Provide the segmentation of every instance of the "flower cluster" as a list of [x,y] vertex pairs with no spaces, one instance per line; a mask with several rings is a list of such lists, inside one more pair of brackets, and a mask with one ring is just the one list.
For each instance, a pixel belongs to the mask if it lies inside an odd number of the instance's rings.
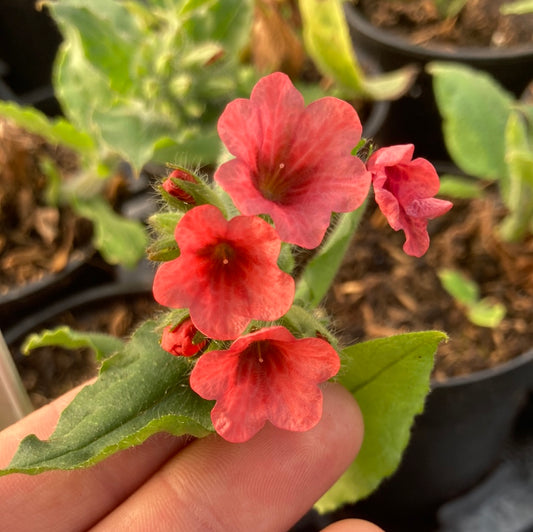
[[154,298],[165,307],[186,310],[172,316],[162,335],[161,346],[171,354],[191,357],[190,387],[204,399],[217,401],[210,416],[217,432],[229,441],[240,442],[250,438],[268,421],[280,428],[296,431],[308,430],[319,421],[322,411],[322,397],[319,385],[335,376],[341,367],[338,354],[313,318],[290,320],[295,303],[295,281],[292,275],[292,248],[299,247],[312,250],[320,246],[331,223],[332,214],[350,212],[361,206],[373,185],[376,201],[394,230],[402,229],[406,234],[405,252],[419,257],[428,249],[427,220],[445,213],[452,204],[434,198],[439,184],[435,170],[425,159],[412,159],[413,146],[396,146],[377,150],[365,164],[355,153],[363,132],[357,112],[347,102],[328,96],[306,106],[302,96],[285,74],[274,73],[259,80],[249,99],[237,99],[228,105],[217,123],[220,137],[233,158],[219,166],[214,175],[214,186],[183,170],[175,170],[162,185],[167,194],[183,203],[174,231],[177,256],[161,264],[156,273],[153,288]]

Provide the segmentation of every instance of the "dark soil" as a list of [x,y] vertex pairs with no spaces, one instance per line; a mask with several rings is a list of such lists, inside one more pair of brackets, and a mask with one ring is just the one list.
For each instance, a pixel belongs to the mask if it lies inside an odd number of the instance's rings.
[[501,5],[510,0],[469,0],[457,16],[444,20],[440,18],[433,1],[427,0],[356,0],[355,3],[368,20],[375,26],[389,29],[409,39],[412,43],[430,47],[448,45],[457,46],[507,48],[525,44],[533,44],[533,14],[517,15],[502,15],[499,10]]
[[[431,245],[426,255],[417,259],[406,255],[401,249],[404,241],[403,232],[393,232],[377,208],[368,213],[359,229],[326,303],[326,310],[335,317],[335,325],[345,343],[405,332],[433,329],[442,330],[450,336],[449,342],[439,347],[434,375],[437,380],[494,366],[533,348],[533,235],[521,244],[504,244],[497,239],[496,225],[505,212],[494,194],[484,199],[455,202],[454,208],[440,219],[430,222]],[[482,297],[489,297],[504,304],[508,312],[499,326],[493,329],[476,326],[468,321],[464,311],[442,287],[436,271],[446,267],[458,269],[479,283]]]
[[69,208],[60,208],[45,204],[45,194],[47,179],[39,166],[45,158],[51,159],[67,173],[75,170],[77,163],[76,156],[65,150],[49,146],[40,137],[30,134],[0,118],[0,295],[4,294],[14,287],[38,280],[48,273],[56,273],[64,269],[75,250],[89,244],[92,232],[90,223],[77,217]]
[[[65,147],[52,146],[39,136],[31,134],[0,117],[0,297],[11,289],[41,280],[45,276],[63,271],[71,259],[82,260],[88,254],[95,254],[91,248],[92,226],[90,221],[76,215],[68,205],[54,205],[47,200],[48,179],[42,168],[44,161],[49,160],[54,163],[62,179],[67,180],[78,170],[78,157]],[[102,194],[115,207],[129,194],[127,177],[118,171],[109,180]],[[97,264],[99,259],[92,261]]]

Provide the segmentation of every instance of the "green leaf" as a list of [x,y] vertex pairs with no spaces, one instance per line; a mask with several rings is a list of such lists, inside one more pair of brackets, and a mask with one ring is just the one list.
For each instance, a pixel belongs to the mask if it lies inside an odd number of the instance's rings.
[[355,230],[366,207],[366,202],[354,211],[340,215],[337,223],[327,238],[324,244],[306,266],[297,283],[295,295],[295,300],[300,300],[311,307],[316,307],[325,295],[330,287],[354,235]]
[[0,115],[4,117],[12,120],[20,127],[30,132],[41,136],[51,144],[62,145],[72,149],[80,153],[86,153],[91,152],[94,148],[94,144],[91,137],[84,132],[80,130],[63,118],[50,119],[44,113],[32,107],[28,107],[20,106],[14,102],[0,101]]
[[518,242],[524,239],[528,232],[533,221],[533,126],[529,125],[526,117],[514,109],[510,114],[505,132],[506,154],[506,162],[508,166],[508,175],[506,180],[500,182],[501,195],[509,212],[499,227],[501,237],[508,242]]
[[101,198],[75,201],[73,206],[78,214],[91,220],[94,226],[94,244],[108,264],[120,264],[126,267],[134,267],[143,256],[148,242],[148,238],[146,230],[141,222],[125,218],[114,212],[108,203]]
[[112,93],[103,74],[95,69],[87,60],[84,55],[79,40],[75,34],[71,35],[74,31],[69,31],[64,41],[59,49],[54,63],[53,82],[56,95],[66,116],[79,128],[88,132],[94,140],[98,140],[98,134],[91,116],[96,108],[109,106],[112,101]]
[[63,0],[59,2],[54,2],[50,4],[51,13],[54,19],[67,36],[72,30],[77,32],[86,58],[96,70],[102,72],[108,81],[110,88],[124,94],[131,85],[130,64],[140,38],[140,33],[130,13],[121,3],[113,0]]
[[492,303],[489,299],[485,298],[469,306],[467,310],[467,315],[469,320],[476,325],[483,327],[493,328],[498,326],[506,315],[506,309],[504,305],[500,303]]
[[73,330],[66,326],[60,326],[54,329],[31,334],[25,340],[22,347],[22,352],[27,355],[33,349],[46,346],[56,346],[63,347],[67,349],[74,349],[86,347],[92,349],[95,353],[97,360],[102,360],[108,357],[123,347],[124,343],[122,340],[114,336],[102,333],[90,332],[82,332]]
[[[161,211],[163,212],[158,212],[151,215],[148,220],[149,225],[159,234],[164,234],[168,236],[174,237],[175,228],[184,214],[181,212],[173,212]],[[164,192],[164,188],[160,190]]]
[[443,130],[446,146],[455,164],[467,174],[484,179],[500,179],[507,175],[507,167],[505,161],[505,129],[510,110],[513,103],[513,97],[502,88],[487,74],[460,64],[433,62],[426,67],[433,77],[433,85],[436,101],[443,120]]
[[252,18],[252,12],[254,3],[250,0],[226,0],[222,2],[210,0],[187,0],[181,11],[181,16],[186,18],[184,25],[188,38],[195,42],[214,41],[222,44],[226,51],[235,56],[247,45]]
[[134,167],[135,171],[140,171],[143,166],[151,160],[158,142],[174,133],[174,127],[167,118],[145,107],[146,102],[136,101],[131,99],[118,102],[109,108],[94,110],[93,119],[98,125],[101,137],[107,144],[111,150],[119,154]]
[[488,298],[480,299],[480,290],[478,284],[464,276],[461,272],[451,269],[441,269],[437,273],[445,290],[458,302],[466,308],[466,314],[469,320],[476,325],[484,327],[496,327],[502,320],[506,313],[506,309],[504,305],[500,303],[493,303]]
[[303,34],[304,41],[307,52],[322,73],[332,79],[345,92],[347,98],[359,97],[379,100],[394,99],[400,97],[410,86],[416,73],[415,69],[408,67],[389,73],[371,78],[367,77],[354,52],[347,23],[344,14],[341,0],[299,0],[300,11],[302,16]]
[[46,177],[47,181],[44,194],[45,202],[49,205],[56,207],[59,206],[61,199],[61,189],[63,181],[58,163],[48,156],[43,156],[39,163],[39,167],[40,169]]
[[41,441],[34,435],[26,437],[21,443],[12,461],[6,469],[0,471],[0,475],[18,472],[33,474],[55,469],[67,470],[88,467],[121,450],[141,443],[154,433],[164,431],[176,435],[189,434],[201,438],[213,430],[210,418],[212,403],[202,399],[191,390],[188,383],[189,373],[191,368],[190,361],[184,357],[175,357],[158,347],[158,336],[155,331],[156,323],[149,320],[138,329],[123,350],[109,358],[103,364],[99,378],[95,383],[82,389],[62,414],[55,431],[48,441]]
[[422,412],[425,398],[429,390],[430,375],[433,367],[434,354],[439,343],[447,338],[443,332],[429,331],[406,334],[360,343],[346,348],[342,353],[343,366],[338,380],[353,394],[359,405],[364,416],[365,434],[361,450],[354,462],[334,486],[315,505],[320,512],[332,511],[343,504],[356,502],[370,494],[384,478],[392,474],[398,466],[410,436],[410,429],[415,415]]
[[480,297],[478,284],[466,277],[458,271],[451,269],[442,269],[437,272],[444,289],[455,299],[461,303],[468,306],[476,303]]
[[443,18],[450,18],[456,16],[463,8],[467,2],[467,0],[433,0],[436,6],[440,16]]
[[500,8],[500,12],[504,15],[518,15],[530,13],[533,13],[533,0],[516,0],[516,1],[503,4]]
[[154,240],[147,249],[147,257],[150,261],[161,262],[172,260],[180,256],[180,250],[173,235],[163,235]]
[[467,178],[448,174],[445,174],[440,177],[440,181],[439,196],[445,196],[455,198],[471,199],[480,197],[484,194],[479,182],[474,182],[471,178]]

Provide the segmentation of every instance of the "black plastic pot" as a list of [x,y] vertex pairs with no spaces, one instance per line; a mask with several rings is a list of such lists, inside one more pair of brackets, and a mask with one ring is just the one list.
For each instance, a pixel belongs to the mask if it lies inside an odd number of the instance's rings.
[[398,470],[392,477],[383,482],[379,489],[367,499],[341,512],[345,514],[369,518],[390,532],[436,530],[436,510],[444,503],[463,494],[481,482],[501,461],[504,448],[512,439],[515,420],[527,403],[528,396],[533,387],[533,349],[501,366],[468,375],[450,378],[443,382],[434,382],[423,412],[416,420],[411,439]]
[[[145,319],[149,317],[145,312],[152,312],[157,308],[151,292],[151,281],[147,278],[136,278],[132,276],[128,282],[110,283],[88,289],[56,302],[36,311],[5,331],[4,337],[19,373],[36,407],[67,391],[96,373],[96,363],[93,354],[86,350],[67,351],[57,348],[49,348],[34,351],[27,357],[21,354],[21,346],[24,340],[30,333],[39,332],[46,328],[67,325],[77,329],[95,331],[94,324],[108,318],[109,309],[117,302],[132,312],[134,318]],[[94,316],[100,316],[99,320],[94,320]],[[109,320],[104,325],[109,325]]]
[[21,104],[33,106],[50,115],[60,114],[61,110],[54,95],[51,83],[51,71],[56,52],[61,40],[61,36],[46,7],[37,10],[35,0],[0,0],[0,63],[4,64],[0,72],[0,99],[14,100]]
[[368,103],[370,109],[367,116],[364,118],[362,123],[363,127],[363,138],[371,138],[379,141],[383,132],[384,127],[387,123],[390,110],[390,101],[375,101]]
[[351,35],[356,51],[366,55],[379,63],[385,72],[391,71],[409,64],[417,65],[421,71],[407,95],[396,101],[392,102],[387,123],[384,130],[384,143],[391,144],[414,143],[416,147],[416,154],[430,158],[444,160],[449,158],[443,141],[440,116],[433,95],[431,76],[424,69],[425,65],[431,61],[452,61],[465,64],[488,73],[516,96],[520,96],[533,77],[533,45],[527,45],[506,49],[453,47],[429,48],[411,44],[407,39],[372,25],[351,3],[346,3],[345,8]]
[[58,300],[95,285],[110,281],[114,276],[114,268],[104,263],[91,246],[87,246],[74,252],[66,266],[62,271],[53,274],[49,274],[38,280],[14,287],[4,294],[0,294],[0,329],[4,330],[37,310],[45,307]]

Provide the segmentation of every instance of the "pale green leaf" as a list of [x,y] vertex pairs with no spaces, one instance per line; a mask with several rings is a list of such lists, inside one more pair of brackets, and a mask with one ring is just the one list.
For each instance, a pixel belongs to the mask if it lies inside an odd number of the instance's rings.
[[506,150],[506,161],[509,167],[509,180],[521,182],[533,186],[533,125],[529,124],[525,118],[516,110],[510,113],[505,132]]
[[443,268],[437,272],[443,287],[454,299],[465,305],[471,305],[477,302],[480,296],[478,284],[464,276],[462,273],[456,270]]
[[406,91],[413,81],[416,71],[410,67],[374,77],[368,77],[364,71],[354,51],[343,9],[341,0],[299,0],[300,11],[302,16],[303,36],[306,49],[308,53],[322,73],[333,80],[343,92],[347,98],[360,97],[368,99],[382,100],[398,98]]
[[100,198],[85,200],[79,200],[72,205],[78,214],[91,220],[94,226],[94,235],[93,239],[95,247],[99,250],[106,262],[110,264],[120,264],[126,267],[133,268],[144,255],[148,241],[147,231],[141,222],[123,217],[113,211],[109,204]]
[[123,94],[131,86],[132,80],[129,69],[140,35],[130,13],[121,3],[113,0],[94,0],[88,1],[72,0],[50,3],[51,14],[66,36],[71,32],[77,32],[86,58],[95,69],[103,73],[107,80],[111,89]]
[[356,459],[335,485],[320,499],[316,506],[320,512],[331,511],[346,503],[352,503],[369,495],[385,477],[390,476],[397,468],[409,439],[414,416],[422,412],[426,395],[430,388],[430,376],[433,366],[434,354],[439,343],[447,338],[443,332],[430,331],[407,334],[360,343],[347,348],[342,353],[343,364],[338,380],[353,394],[359,405],[364,416],[365,434],[361,450]]
[[433,0],[438,10],[439,14],[442,18],[450,18],[456,16],[463,8],[467,2],[467,0]]
[[527,235],[533,220],[533,142],[532,137],[533,129],[522,114],[513,110],[509,117],[505,133],[506,153],[506,162],[508,166],[508,177],[500,183],[501,194],[509,212],[500,225],[500,236],[505,240],[511,242],[519,242]]
[[103,74],[92,67],[84,55],[76,35],[72,36],[63,42],[59,49],[54,63],[53,82],[56,95],[67,117],[79,128],[89,133],[93,139],[98,139],[98,131],[93,122],[92,116],[95,109],[109,106],[112,101],[112,93]]
[[0,101],[0,115],[13,121],[20,127],[30,132],[41,136],[51,144],[62,145],[72,149],[80,153],[88,153],[94,149],[94,144],[90,136],[84,132],[80,130],[63,118],[50,118],[40,111],[32,107],[24,107],[19,105],[14,102]]
[[8,467],[0,471],[0,475],[17,472],[35,474],[54,469],[70,470],[90,466],[123,449],[140,444],[152,434],[163,431],[176,435],[189,434],[201,438],[213,430],[210,418],[212,403],[202,399],[191,390],[188,383],[191,366],[187,358],[173,356],[158,347],[158,336],[154,330],[157,324],[150,320],[138,329],[123,350],[104,361],[99,378],[95,383],[84,387],[62,414],[55,431],[47,441],[42,441],[32,434],[24,439]]
[[516,0],[516,1],[503,4],[500,8],[500,12],[504,15],[520,15],[529,13],[533,13],[533,0]]
[[33,333],[26,338],[21,349],[24,354],[29,354],[30,351],[37,348],[47,346],[56,346],[63,347],[67,349],[89,348],[93,350],[98,360],[103,360],[123,347],[124,343],[122,340],[114,336],[102,333],[92,332],[84,332],[73,330],[66,326],[59,326],[54,329],[41,331],[40,333]]
[[426,67],[433,77],[433,85],[436,101],[443,120],[443,131],[447,149],[456,165],[467,174],[484,179],[500,179],[506,176],[507,170],[505,159],[505,129],[510,110],[513,103],[513,97],[502,88],[487,74],[461,64],[433,62]]
[[252,18],[252,14],[254,2],[250,0],[226,0],[222,2],[209,0],[188,0],[180,12],[185,19],[184,28],[189,39],[195,42],[199,42],[212,40],[222,44],[227,53],[236,56],[248,43]]
[[117,102],[107,109],[94,109],[93,119],[98,125],[100,134],[111,150],[119,154],[134,167],[135,171],[140,171],[145,164],[151,161],[158,142],[174,133],[174,125],[165,117],[147,108],[143,102],[131,100]]
[[484,194],[479,182],[476,182],[469,178],[448,174],[440,175],[440,181],[439,196],[445,196],[455,198],[471,199],[480,197]]
[[473,323],[479,326],[491,328],[497,327],[501,322],[505,316],[506,312],[506,308],[503,304],[496,302],[496,303],[486,298],[484,298],[469,306],[467,310],[468,319]]
[[413,65],[407,65],[399,69],[389,72],[382,73],[378,75],[370,77],[365,77],[364,84],[365,89],[371,96],[372,100],[394,100],[399,98],[404,95],[406,91],[410,88],[418,73],[418,68]]

